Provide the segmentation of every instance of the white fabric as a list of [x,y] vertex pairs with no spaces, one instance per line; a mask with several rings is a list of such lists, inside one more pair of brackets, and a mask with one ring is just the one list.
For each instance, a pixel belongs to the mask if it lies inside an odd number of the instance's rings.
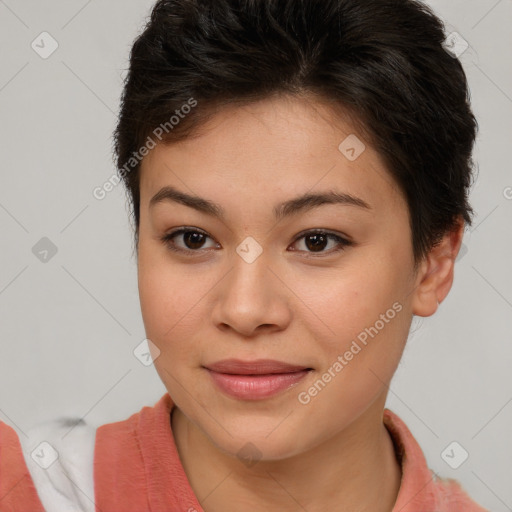
[[[94,450],[96,429],[80,419],[68,418],[61,418],[37,425],[28,431],[26,436],[19,434],[24,457],[41,502],[47,512],[95,512],[93,470]],[[58,454],[58,458],[45,469],[35,461],[40,460],[44,466],[56,456],[50,447],[42,442],[49,443]]]

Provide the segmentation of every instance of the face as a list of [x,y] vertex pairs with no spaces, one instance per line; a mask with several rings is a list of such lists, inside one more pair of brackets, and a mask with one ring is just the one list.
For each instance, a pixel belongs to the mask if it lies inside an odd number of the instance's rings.
[[[167,146],[157,145],[143,161],[140,179],[140,214],[138,260],[139,293],[146,334],[154,345],[155,366],[172,399],[185,416],[221,450],[235,455],[248,440],[257,446],[267,460],[274,460],[301,453],[342,431],[370,407],[383,406],[387,386],[398,365],[410,328],[415,281],[407,203],[378,155],[345,118],[335,117],[326,105],[303,99],[281,97],[223,110],[194,138]],[[220,389],[207,366],[230,357],[242,360],[270,359],[310,369],[289,380],[281,375],[282,390],[266,396],[234,396]],[[292,201],[303,196],[329,194],[353,197],[354,201],[312,200]],[[161,191],[166,187],[203,200],[195,206],[188,200]],[[274,386],[279,379],[274,378],[255,387]]]

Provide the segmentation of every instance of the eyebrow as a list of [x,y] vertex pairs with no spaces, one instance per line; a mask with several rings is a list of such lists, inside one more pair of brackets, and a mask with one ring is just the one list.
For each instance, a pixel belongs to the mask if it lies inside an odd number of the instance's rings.
[[[307,193],[292,199],[283,202],[275,206],[273,210],[274,217],[279,220],[300,213],[304,213],[318,206],[329,204],[338,204],[358,207],[367,210],[373,210],[367,202],[360,198],[347,193],[343,193],[334,191],[328,191],[321,193]],[[221,206],[207,199],[187,194],[170,186],[166,186],[159,190],[151,199],[149,205],[150,209],[159,203],[168,202],[175,202],[194,209],[210,216],[225,220],[225,211]]]

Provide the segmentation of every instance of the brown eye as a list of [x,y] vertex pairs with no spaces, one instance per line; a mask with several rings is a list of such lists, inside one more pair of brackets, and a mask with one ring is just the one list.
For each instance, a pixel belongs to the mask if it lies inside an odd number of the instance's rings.
[[187,231],[183,233],[183,239],[186,246],[190,249],[197,249],[201,248],[204,243],[205,235],[201,233],[191,231]]
[[[323,255],[329,255],[344,249],[344,248],[353,244],[354,243],[343,238],[338,235],[319,230],[317,231],[311,231],[304,233],[296,239],[295,244],[300,240],[304,239],[305,252],[307,253]],[[329,241],[333,241],[334,249],[326,251],[324,249],[329,245]]]
[[328,243],[329,239],[326,235],[322,234],[312,234],[314,235],[309,235],[305,237],[305,244],[308,249],[315,252],[323,250]]
[[[187,253],[198,252],[204,248],[205,241],[210,238],[207,234],[196,229],[188,228],[181,228],[163,236],[161,240],[163,241],[168,248],[174,251]],[[180,246],[175,240],[175,239],[179,240],[181,238],[183,246]]]
[[[208,239],[214,240],[204,232],[195,228],[182,227],[170,233],[164,235],[161,239],[168,249],[189,255],[200,254],[207,249],[218,248],[221,246],[214,242],[213,246],[204,247]],[[295,244],[304,238],[304,249],[292,249],[295,251],[303,252],[311,256],[328,256],[345,249],[345,248],[354,244],[353,242],[333,233],[326,232],[321,230],[303,232],[294,242]],[[331,244],[330,251],[325,249]]]

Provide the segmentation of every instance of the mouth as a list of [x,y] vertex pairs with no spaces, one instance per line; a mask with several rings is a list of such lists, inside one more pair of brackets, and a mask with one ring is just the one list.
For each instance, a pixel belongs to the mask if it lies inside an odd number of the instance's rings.
[[313,368],[301,365],[296,365],[274,360],[264,360],[246,361],[231,359],[217,362],[204,367],[219,390],[230,397],[245,400],[259,400],[271,397],[296,385],[314,370]]

